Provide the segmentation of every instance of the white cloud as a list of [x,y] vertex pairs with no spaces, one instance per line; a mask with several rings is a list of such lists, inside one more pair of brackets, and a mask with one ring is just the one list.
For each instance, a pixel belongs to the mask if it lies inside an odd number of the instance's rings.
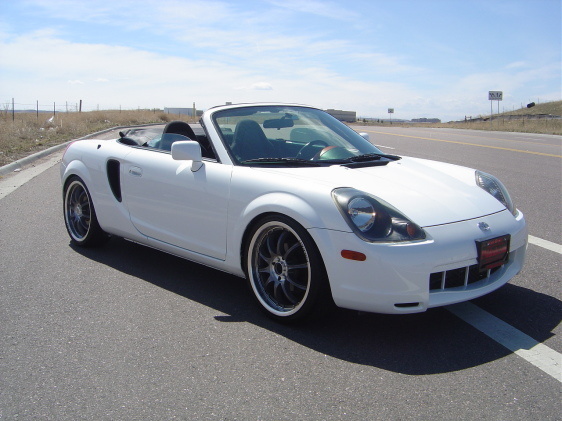
[[[359,9],[333,1],[273,0],[254,4],[250,7],[235,2],[188,0],[137,0],[107,1],[63,0],[53,1],[27,0],[28,10],[38,19],[35,32],[25,33],[15,24],[0,19],[0,49],[3,59],[0,68],[0,91],[9,97],[27,97],[31,103],[36,99],[72,101],[83,99],[86,109],[90,103],[106,107],[154,107],[191,105],[194,100],[199,109],[227,102],[276,101],[304,103],[325,108],[339,108],[357,111],[360,116],[384,117],[388,107],[395,107],[397,118],[438,117],[445,120],[488,111],[487,90],[504,90],[504,103],[526,101],[521,92],[532,92],[560,98],[551,84],[543,81],[560,79],[559,59],[540,63],[534,62],[524,55],[505,61],[496,69],[478,67],[473,57],[458,56],[456,45],[440,39],[439,43],[447,47],[434,53],[431,60],[445,57],[444,61],[421,60],[380,22],[365,17]],[[368,38],[369,31],[356,31],[358,22],[383,26],[377,30],[386,38]],[[50,18],[56,18],[57,29],[42,29],[42,25],[52,25]],[[376,47],[385,42],[392,48]]]
[[[292,60],[285,51],[253,57],[250,53],[242,63],[220,59],[193,59],[149,52],[128,47],[73,42],[60,38],[54,31],[40,31],[15,37],[0,39],[0,48],[4,56],[10,58],[2,64],[2,70],[25,77],[15,79],[2,89],[10,97],[28,97],[20,102],[49,101],[84,101],[84,109],[154,107],[191,105],[195,101],[198,108],[205,108],[226,102],[249,102],[276,101],[307,104],[324,108],[337,108],[357,111],[359,116],[386,117],[387,107],[395,107],[395,118],[438,117],[444,120],[461,118],[465,115],[486,114],[489,110],[487,90],[504,90],[504,106],[511,108],[512,103],[526,102],[530,99],[512,96],[522,86],[556,74],[556,65],[531,68],[517,67],[513,70],[463,75],[428,90],[410,85],[407,76],[398,80],[370,78],[361,80],[314,62],[298,62],[299,56]],[[389,68],[399,66],[399,62],[389,57],[352,52],[355,61],[367,63],[367,68],[376,62]],[[404,66],[402,70],[405,75],[413,75],[415,71]],[[277,47],[273,39],[264,45],[273,50]]]
[[354,12],[348,4],[345,6],[340,6],[344,3],[338,2],[311,0],[304,1],[300,0],[269,0],[269,3],[278,7],[288,9],[295,12],[311,14],[329,18],[331,19],[348,21],[361,18],[358,13]]
[[252,89],[257,90],[273,90],[273,88],[270,83],[264,82],[260,82],[252,84]]

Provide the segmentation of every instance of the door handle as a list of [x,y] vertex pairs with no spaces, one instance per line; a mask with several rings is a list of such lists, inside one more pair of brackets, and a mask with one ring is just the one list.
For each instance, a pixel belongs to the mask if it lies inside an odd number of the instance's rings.
[[129,172],[131,175],[141,177],[142,175],[142,169],[139,167],[130,167]]

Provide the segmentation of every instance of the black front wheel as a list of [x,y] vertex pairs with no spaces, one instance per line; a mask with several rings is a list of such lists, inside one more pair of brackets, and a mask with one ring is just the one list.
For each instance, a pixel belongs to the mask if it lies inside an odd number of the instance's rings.
[[267,217],[259,221],[251,230],[247,244],[245,259],[246,270],[249,283],[255,297],[260,305],[270,317],[282,321],[293,321],[301,319],[309,315],[318,305],[329,288],[322,259],[314,242],[304,228],[291,219],[281,215]]
[[106,241],[109,237],[101,228],[98,223],[94,207],[90,195],[86,186],[82,179],[76,176],[73,176],[66,182],[63,194],[64,216],[66,228],[73,244],[85,247],[100,245]]

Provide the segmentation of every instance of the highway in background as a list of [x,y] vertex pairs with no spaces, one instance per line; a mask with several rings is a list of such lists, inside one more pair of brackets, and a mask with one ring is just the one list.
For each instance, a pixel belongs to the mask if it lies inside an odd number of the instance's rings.
[[[532,236],[551,248],[530,243],[526,269],[505,287],[464,307],[441,308],[409,316],[376,315],[341,310],[324,319],[297,326],[282,326],[265,318],[254,304],[243,280],[114,237],[104,248],[87,250],[70,247],[62,216],[62,198],[57,161],[61,154],[46,159],[37,176],[0,198],[0,419],[74,420],[79,419],[328,420],[431,419],[558,420],[561,412],[561,382],[556,376],[560,368],[545,367],[550,360],[560,364],[562,299],[560,284],[561,138],[556,136],[430,129],[364,126],[355,130],[369,132],[372,141],[388,153],[422,157],[474,167],[498,176],[507,185],[518,207],[525,213]],[[521,350],[511,350],[490,332],[482,333],[467,313],[475,309],[491,327],[501,326],[500,332]],[[12,185],[30,169],[24,169],[21,174],[0,179],[0,186]],[[531,358],[524,351],[536,351]]]

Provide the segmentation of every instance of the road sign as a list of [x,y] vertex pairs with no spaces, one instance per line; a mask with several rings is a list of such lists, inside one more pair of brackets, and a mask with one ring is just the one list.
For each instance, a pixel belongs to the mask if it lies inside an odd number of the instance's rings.
[[492,125],[493,116],[492,101],[498,101],[498,115],[499,113],[499,101],[502,101],[503,97],[503,91],[489,91],[489,97],[491,110],[490,115],[490,125]]
[[388,113],[390,114],[394,113],[394,108],[388,108]]
[[501,101],[503,96],[503,91],[489,91],[489,100],[494,100]]

